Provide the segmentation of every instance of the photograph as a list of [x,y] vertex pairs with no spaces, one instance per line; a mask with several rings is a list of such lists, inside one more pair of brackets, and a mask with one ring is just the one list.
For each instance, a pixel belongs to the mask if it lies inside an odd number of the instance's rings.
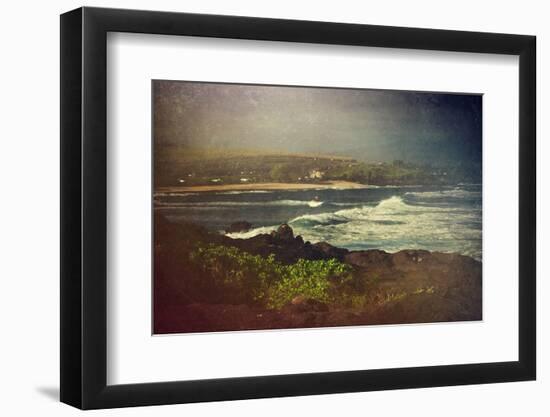
[[182,417],[330,417],[362,411],[372,415],[413,417],[550,416],[550,361],[543,357],[550,346],[550,283],[550,220],[544,216],[550,209],[550,147],[539,132],[550,133],[550,117],[541,117],[541,96],[550,109],[550,82],[540,82],[550,65],[550,23],[543,2],[532,0],[512,3],[467,1],[452,6],[434,0],[379,2],[204,0],[47,1],[4,3],[2,89],[2,270],[2,391],[0,416],[81,417],[86,409],[91,417]]
[[264,85],[152,80],[153,214],[153,334],[160,334],[468,321],[482,320],[482,94]]

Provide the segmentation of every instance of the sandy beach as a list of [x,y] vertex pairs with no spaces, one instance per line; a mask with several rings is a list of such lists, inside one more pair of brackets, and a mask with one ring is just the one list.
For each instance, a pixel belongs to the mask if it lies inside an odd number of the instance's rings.
[[368,188],[368,186],[363,184],[346,181],[328,181],[317,183],[263,183],[212,185],[190,186],[159,187],[155,189],[155,194],[159,194],[185,192],[201,192],[224,191],[242,191],[265,190],[296,190],[319,189],[349,189]]

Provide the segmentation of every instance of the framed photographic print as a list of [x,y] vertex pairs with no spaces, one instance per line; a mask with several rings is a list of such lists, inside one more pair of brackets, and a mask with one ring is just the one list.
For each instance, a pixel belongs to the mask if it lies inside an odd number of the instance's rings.
[[535,257],[535,37],[529,36],[145,11],[82,8],[61,15],[61,401],[85,409],[531,380],[536,376]]

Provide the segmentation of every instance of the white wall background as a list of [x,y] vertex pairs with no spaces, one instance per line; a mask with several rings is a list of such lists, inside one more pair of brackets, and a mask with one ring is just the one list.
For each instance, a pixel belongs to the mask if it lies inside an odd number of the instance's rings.
[[[2,335],[0,346],[0,409],[4,415],[76,415],[78,411],[57,402],[58,391],[59,232],[59,14],[82,5],[77,1],[61,0],[54,2],[10,2],[3,5],[1,30],[0,101],[1,138],[0,145],[0,188],[2,192],[0,211],[0,316]],[[535,0],[478,2],[470,0],[448,3],[435,0],[358,2],[343,0],[332,2],[285,0],[262,2],[251,0],[189,0],[185,2],[173,0],[144,0],[98,1],[88,0],[88,6],[115,7],[319,20],[390,25],[533,34],[538,36],[539,240],[539,304],[539,361],[537,382],[291,398],[99,411],[96,415],[179,415],[183,413],[200,416],[297,415],[376,414],[416,416],[515,415],[544,416],[550,412],[550,405],[545,394],[550,391],[549,328],[545,321],[550,315],[550,303],[543,303],[550,295],[550,267],[543,257],[550,249],[550,223],[541,213],[550,209],[549,193],[541,193],[550,176],[550,165],[542,166],[542,162],[550,158],[549,148],[542,140],[549,127],[543,119],[550,87],[543,73],[548,71],[550,32],[544,3]]]

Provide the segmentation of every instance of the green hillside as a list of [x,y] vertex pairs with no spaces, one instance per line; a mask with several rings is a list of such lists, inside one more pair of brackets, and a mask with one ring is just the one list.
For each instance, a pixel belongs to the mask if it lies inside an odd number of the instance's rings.
[[361,162],[349,157],[315,154],[284,154],[273,152],[259,152],[247,150],[191,150],[175,147],[168,147],[155,152],[155,186],[182,186],[273,182],[314,183],[333,180],[343,180],[374,185],[451,184],[461,182],[473,182],[480,177],[480,168],[455,166],[442,168],[425,165],[421,166],[402,161],[384,162]]

